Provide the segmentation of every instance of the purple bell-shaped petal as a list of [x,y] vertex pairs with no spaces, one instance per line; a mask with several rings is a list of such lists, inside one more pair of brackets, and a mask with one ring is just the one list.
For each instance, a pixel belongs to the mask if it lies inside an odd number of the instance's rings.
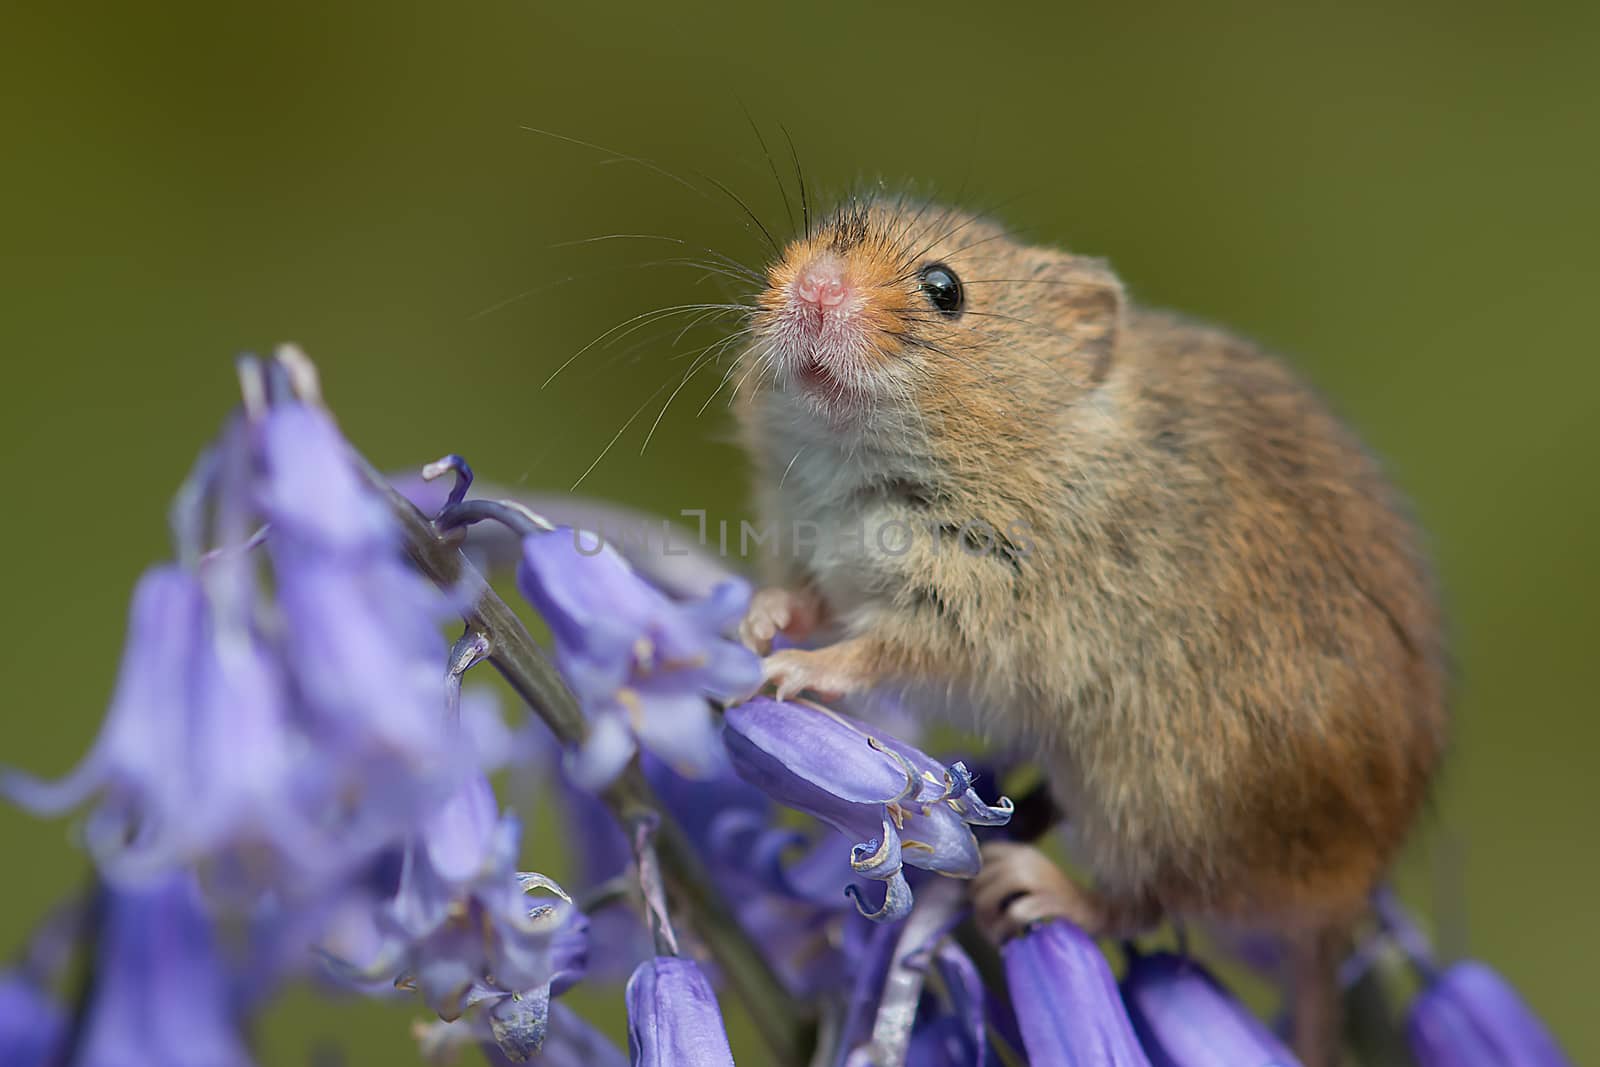
[[1234,998],[1198,963],[1177,955],[1162,953],[1133,958],[1122,984],[1122,996],[1134,1028],[1153,1067],[1296,1067],[1298,1060],[1260,1020]]
[[121,888],[110,891],[95,963],[96,980],[75,1067],[249,1067],[251,1061],[242,1039],[230,999],[230,983],[219,956],[212,930],[191,880],[182,874],[144,888]]
[[733,1067],[734,1062],[717,1000],[708,980],[695,961],[676,957],[656,957],[641,964],[629,979],[625,992],[629,1025],[629,1042],[632,1067]]
[[1029,1062],[1057,1067],[1150,1067],[1151,1062],[1139,1044],[1109,965],[1094,941],[1072,924],[1058,920],[1034,928],[1004,945],[1002,953],[1010,992]]
[[1462,961],[1442,971],[1416,1000],[1409,1012],[1408,1038],[1419,1067],[1571,1067],[1572,1061],[1564,1054],[1548,1030],[1504,979],[1480,961]]
[[29,976],[18,970],[0,971],[0,1063],[10,1067],[43,1067],[55,1058],[66,1031],[66,1018],[61,1006]]

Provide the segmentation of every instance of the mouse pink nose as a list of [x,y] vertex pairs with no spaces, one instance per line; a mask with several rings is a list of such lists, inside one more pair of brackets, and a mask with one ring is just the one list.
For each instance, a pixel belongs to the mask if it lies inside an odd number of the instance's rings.
[[824,309],[836,307],[844,301],[848,294],[848,287],[845,279],[843,262],[833,255],[826,255],[808,264],[797,276],[792,287],[793,295],[800,301]]

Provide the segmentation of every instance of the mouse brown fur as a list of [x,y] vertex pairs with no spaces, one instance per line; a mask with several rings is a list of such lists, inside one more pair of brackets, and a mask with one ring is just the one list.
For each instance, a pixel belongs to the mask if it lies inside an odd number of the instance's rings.
[[780,552],[744,630],[763,652],[776,632],[824,643],[770,654],[766,674],[781,696],[808,689],[826,697],[895,685],[977,712],[995,735],[1035,746],[1069,822],[1071,850],[1095,877],[1092,891],[985,872],[977,888],[980,916],[1001,935],[1028,918],[1064,913],[1103,934],[1133,934],[1163,916],[1281,932],[1300,956],[1297,1044],[1310,1063],[1329,1061],[1333,956],[1415,819],[1445,740],[1447,672],[1437,596],[1407,509],[1369,452],[1280,361],[1228,332],[1134,304],[1104,262],[1022,242],[991,221],[933,205],[881,198],[854,201],[789,245],[769,270],[741,368],[736,404],[764,518],[785,530],[797,520],[863,535]]

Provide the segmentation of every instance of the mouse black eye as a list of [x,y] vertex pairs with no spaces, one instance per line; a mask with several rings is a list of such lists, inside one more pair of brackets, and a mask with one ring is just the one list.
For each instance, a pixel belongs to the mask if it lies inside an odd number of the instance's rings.
[[964,299],[962,285],[954,272],[944,264],[936,263],[922,268],[919,275],[921,289],[936,310],[947,317],[955,317],[961,312]]

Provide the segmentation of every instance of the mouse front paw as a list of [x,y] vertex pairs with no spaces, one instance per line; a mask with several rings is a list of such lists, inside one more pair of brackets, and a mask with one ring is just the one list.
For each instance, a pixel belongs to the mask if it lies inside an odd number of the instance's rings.
[[845,647],[841,645],[817,650],[785,649],[767,656],[763,661],[764,685],[771,685],[777,699],[784,702],[806,692],[825,703],[871,688],[871,680],[862,676]]
[[971,897],[978,927],[991,942],[998,945],[1025,932],[1032,925],[1064,918],[1092,936],[1099,936],[1104,925],[1104,913],[1096,896],[1066,875],[1047,855],[1030,845],[998,840],[982,846],[982,866],[972,882]]
[[1050,858],[1033,846],[1011,841],[993,841],[982,845],[982,866],[972,882],[971,893],[975,920],[986,937],[996,946],[1038,924],[1059,919],[1069,921],[1091,937],[1129,938],[1142,934],[1161,921],[1164,909],[1155,897],[1142,894],[1107,896],[1073,880]]
[[774,587],[760,590],[752,599],[748,610],[739,628],[740,642],[761,656],[768,653],[776,636],[780,633],[793,640],[802,640],[816,629],[821,617],[821,606],[816,594],[808,590],[796,590]]

